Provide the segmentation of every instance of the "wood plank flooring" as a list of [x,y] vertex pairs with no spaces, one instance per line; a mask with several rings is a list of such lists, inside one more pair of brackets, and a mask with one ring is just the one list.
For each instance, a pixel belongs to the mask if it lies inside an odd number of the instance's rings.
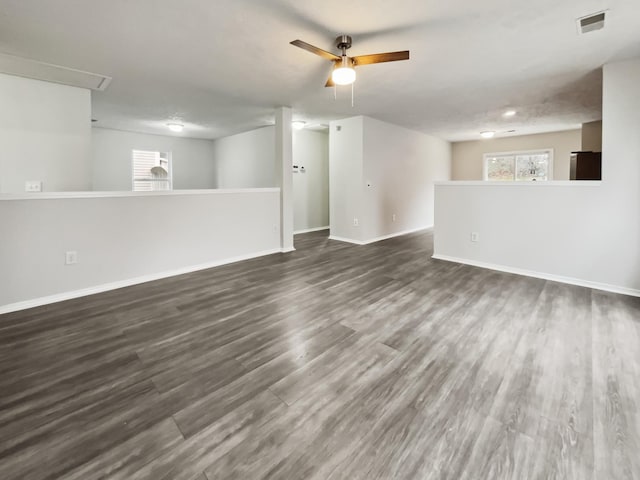
[[297,250],[7,315],[0,316],[0,480],[76,479],[226,480],[231,479],[439,479],[538,479],[621,480],[640,479],[640,299],[433,260],[430,231],[357,247],[326,239],[327,231],[296,236]]

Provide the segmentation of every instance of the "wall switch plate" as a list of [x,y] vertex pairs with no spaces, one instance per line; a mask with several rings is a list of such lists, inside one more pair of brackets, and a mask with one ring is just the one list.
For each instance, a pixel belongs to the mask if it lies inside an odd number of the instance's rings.
[[41,192],[42,190],[42,181],[26,181],[25,184],[25,192]]
[[358,225],[359,227],[359,222],[357,218],[354,218],[353,221],[353,225],[357,227]]
[[478,232],[471,232],[470,238],[472,242],[478,242],[479,240],[479,236]]
[[78,263],[78,258],[77,251],[67,251],[65,254],[65,265],[74,265]]
[[392,214],[392,222],[395,222],[396,220],[396,214],[394,214],[396,213]]

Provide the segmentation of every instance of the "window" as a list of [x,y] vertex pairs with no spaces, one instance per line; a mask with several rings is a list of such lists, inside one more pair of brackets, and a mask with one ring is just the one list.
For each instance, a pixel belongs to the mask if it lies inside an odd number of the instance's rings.
[[550,149],[531,151],[492,153],[484,155],[484,180],[493,181],[543,181],[552,180],[553,168],[553,149]]
[[155,191],[172,190],[171,153],[167,152],[132,150],[132,191]]

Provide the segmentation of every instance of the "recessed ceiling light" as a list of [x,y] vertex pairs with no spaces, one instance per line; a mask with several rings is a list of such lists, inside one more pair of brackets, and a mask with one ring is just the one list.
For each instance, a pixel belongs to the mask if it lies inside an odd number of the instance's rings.
[[508,110],[503,113],[503,117],[511,117],[515,116],[517,112],[514,110]]
[[293,121],[292,123],[292,127],[296,130],[301,130],[305,128],[306,122],[302,121]]
[[492,138],[495,134],[495,132],[493,131],[482,131],[484,132],[480,132],[481,137],[486,138],[484,139]]
[[172,132],[174,132],[178,133],[183,131],[184,127],[184,125],[183,124],[175,123],[168,123],[167,126]]

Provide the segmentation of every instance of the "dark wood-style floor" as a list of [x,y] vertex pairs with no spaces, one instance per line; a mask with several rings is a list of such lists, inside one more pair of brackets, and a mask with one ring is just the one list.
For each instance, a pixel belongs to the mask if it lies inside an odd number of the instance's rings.
[[141,479],[166,480],[263,479],[640,479],[640,299],[433,260],[431,232],[416,234],[362,247],[331,241],[322,232],[296,237],[297,252],[271,256],[0,317],[0,479]]

